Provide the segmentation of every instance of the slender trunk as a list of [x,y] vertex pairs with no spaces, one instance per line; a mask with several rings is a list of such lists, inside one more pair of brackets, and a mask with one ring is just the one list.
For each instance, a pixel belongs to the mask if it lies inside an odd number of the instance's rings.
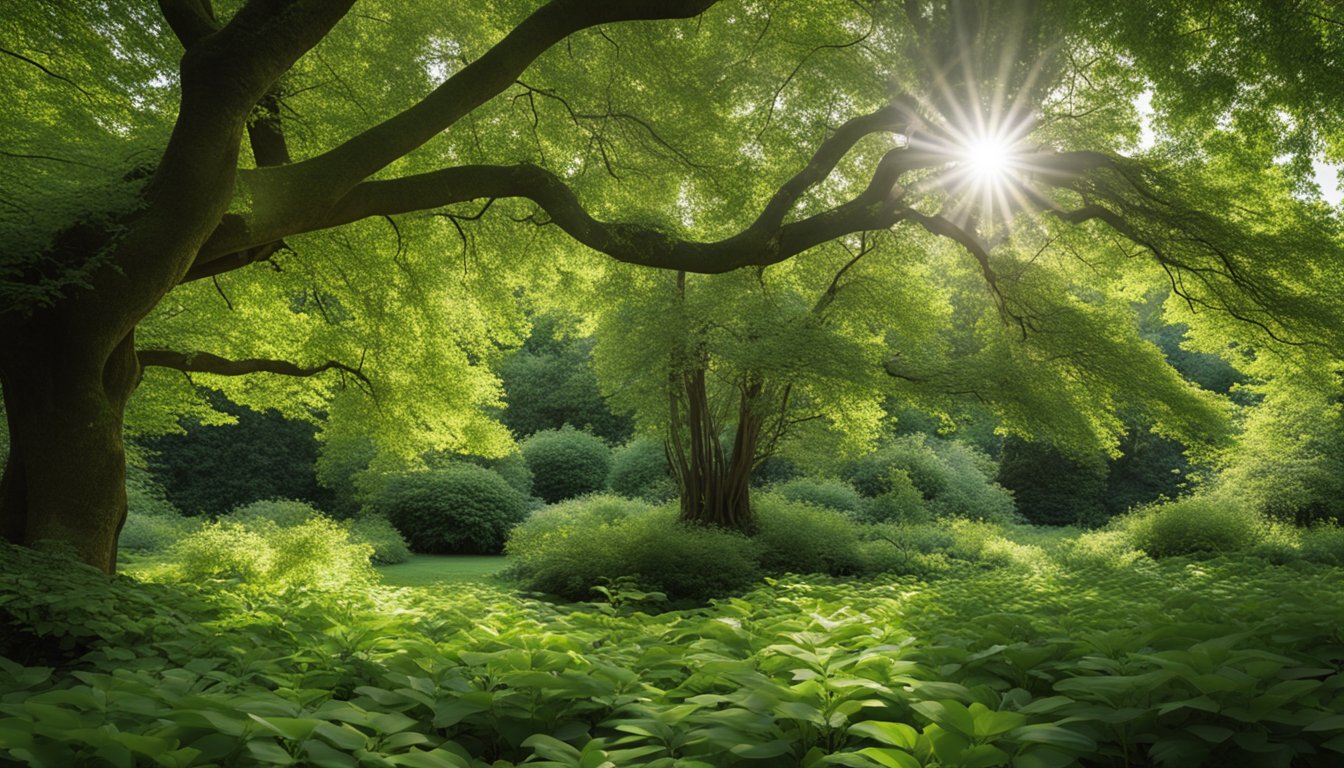
[[[703,366],[680,374],[680,392],[673,395],[671,412],[673,421],[668,452],[680,493],[681,517],[684,522],[718,527],[750,534],[756,528],[751,504],[750,487],[762,425],[757,401],[761,391],[760,383],[750,383],[741,389],[737,419],[731,451],[725,451],[720,436],[721,424],[710,407]],[[684,397],[684,416],[679,403]]]
[[50,541],[71,546],[82,560],[111,574],[116,569],[116,542],[126,516],[125,459],[122,432],[125,404],[140,378],[131,335],[126,336],[106,361],[82,359],[67,354],[55,344],[28,344],[21,360],[10,360],[1,374],[10,438],[10,452],[0,484],[0,533],[10,542],[30,546]]

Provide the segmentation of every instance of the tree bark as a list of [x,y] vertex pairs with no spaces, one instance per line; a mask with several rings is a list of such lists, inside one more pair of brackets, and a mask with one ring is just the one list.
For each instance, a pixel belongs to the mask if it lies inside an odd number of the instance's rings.
[[11,446],[0,487],[0,533],[10,542],[32,547],[49,541],[72,545],[80,559],[110,574],[116,570],[117,539],[126,518],[125,457],[122,435],[124,408],[140,377],[131,335],[126,336],[105,362],[74,355],[54,344],[27,344],[19,364],[6,366],[2,377]]
[[750,488],[763,421],[758,402],[763,386],[758,382],[749,382],[741,388],[737,418],[731,450],[726,452],[720,436],[722,424],[711,409],[706,382],[706,370],[703,366],[678,374],[679,391],[671,396],[671,438],[668,445],[669,458],[679,490],[682,520],[687,523],[711,526],[751,534],[755,529],[755,519],[751,504]]

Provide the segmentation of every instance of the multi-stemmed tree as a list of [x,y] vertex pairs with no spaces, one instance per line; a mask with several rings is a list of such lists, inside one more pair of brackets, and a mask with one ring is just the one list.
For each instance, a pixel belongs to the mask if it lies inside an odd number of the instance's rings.
[[1077,254],[1115,285],[1157,268],[1191,307],[1213,307],[1268,339],[1337,343],[1337,287],[1319,266],[1338,250],[1338,238],[1324,214],[1290,199],[1266,152],[1233,130],[1144,161],[1116,155],[1141,81],[1114,58],[1145,53],[1131,17],[1079,3],[950,0],[944,4],[717,2],[713,0],[563,0],[443,6],[406,0],[160,0],[158,14],[136,5],[25,0],[5,9],[0,78],[12,104],[2,119],[4,262],[0,267],[0,367],[11,445],[0,493],[0,530],[11,542],[70,541],[88,562],[111,571],[125,506],[122,430],[128,407],[153,415],[184,389],[180,378],[145,375],[155,368],[215,377],[265,372],[295,379],[209,380],[239,399],[315,407],[425,448],[502,443],[502,431],[478,411],[498,394],[484,363],[523,331],[511,303],[520,284],[581,290],[590,250],[633,264],[708,274],[777,264],[840,237],[907,224],[957,244],[980,273],[999,318],[1026,336],[1056,327],[1031,296],[1050,280],[1018,280],[1032,256],[1012,243],[1009,215],[1037,212],[1047,232],[1068,230],[1095,243]]

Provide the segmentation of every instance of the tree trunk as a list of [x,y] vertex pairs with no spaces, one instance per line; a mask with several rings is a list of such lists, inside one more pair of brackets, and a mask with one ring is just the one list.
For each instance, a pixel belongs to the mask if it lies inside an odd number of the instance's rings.
[[[703,366],[680,374],[680,392],[674,392],[671,404],[672,427],[668,450],[670,462],[680,492],[681,518],[684,522],[717,527],[749,534],[756,529],[750,498],[750,486],[763,421],[756,406],[762,387],[757,381],[746,384],[741,390],[732,451],[725,451],[720,438],[721,425],[710,407]],[[682,395],[685,403],[685,414],[683,419],[681,405]]]
[[108,573],[115,572],[117,539],[126,517],[125,458],[122,436],[125,404],[141,377],[130,334],[117,345],[107,360],[82,359],[54,344],[27,343],[20,358],[8,360],[0,376],[3,387],[10,439],[10,452],[0,484],[0,534],[13,543],[29,546],[50,542],[71,546],[82,560]]

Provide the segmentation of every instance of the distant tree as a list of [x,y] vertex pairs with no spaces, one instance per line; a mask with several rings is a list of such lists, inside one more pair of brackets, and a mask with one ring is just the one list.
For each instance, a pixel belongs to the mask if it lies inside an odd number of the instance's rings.
[[631,425],[628,418],[614,415],[607,406],[589,362],[592,339],[558,335],[557,318],[543,315],[534,319],[532,333],[523,347],[504,358],[499,370],[506,405],[499,418],[517,438],[523,438],[541,430],[558,429],[566,425],[591,432],[614,444],[622,443],[630,437]]
[[316,474],[317,451],[316,428],[311,423],[286,419],[274,410],[259,412],[230,402],[217,395],[210,398],[215,408],[236,418],[235,424],[210,426],[188,421],[182,433],[158,436],[144,441],[149,469],[162,485],[169,501],[187,515],[219,515],[257,500],[276,498],[302,499],[322,508],[328,508],[332,495],[318,485]]

